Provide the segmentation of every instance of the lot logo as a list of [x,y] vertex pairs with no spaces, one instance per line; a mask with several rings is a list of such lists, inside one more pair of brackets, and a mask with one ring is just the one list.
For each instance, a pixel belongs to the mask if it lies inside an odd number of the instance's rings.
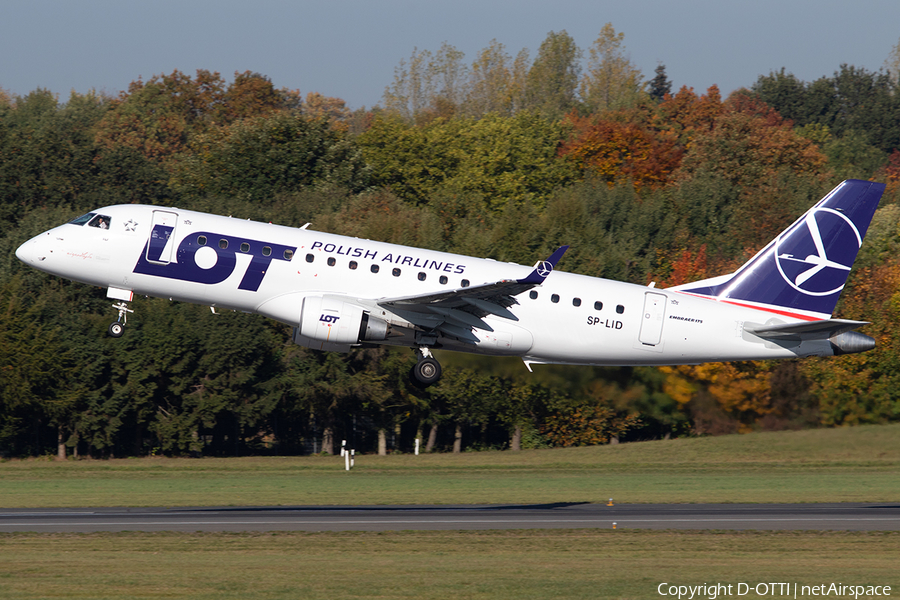
[[799,222],[776,239],[775,256],[778,270],[785,282],[797,291],[810,296],[827,296],[841,291],[862,242],[862,237],[854,223],[845,214],[830,208],[814,208]]
[[338,321],[340,317],[332,315],[322,314],[319,320],[329,325]]
[[166,261],[163,253],[172,231],[172,227],[156,225],[134,269],[134,273],[211,285],[220,283],[229,278],[236,269],[239,256],[246,256],[249,260],[238,289],[257,292],[270,265],[273,260],[290,261],[297,247],[210,232],[193,233],[183,239],[177,248],[175,261]]

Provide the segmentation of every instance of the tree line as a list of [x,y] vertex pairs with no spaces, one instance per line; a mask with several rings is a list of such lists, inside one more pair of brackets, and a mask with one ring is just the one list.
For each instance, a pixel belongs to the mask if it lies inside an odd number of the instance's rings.
[[[419,436],[430,450],[571,446],[674,436],[892,421],[900,417],[897,328],[900,227],[900,93],[895,70],[873,72],[842,64],[833,76],[806,83],[781,69],[724,98],[718,90],[675,89],[661,64],[648,82],[627,58],[623,35],[607,24],[585,54],[566,32],[550,32],[532,60],[526,49],[512,55],[494,41],[471,61],[447,43],[434,53],[416,50],[398,66],[379,107],[351,110],[338,98],[277,88],[261,73],[236,73],[232,81],[202,69],[192,76],[177,71],[134,82],[118,96],[73,93],[64,103],[44,88],[19,97],[0,91],[0,336],[0,456],[57,455],[123,456],[333,452],[342,439],[363,451],[407,451]],[[447,354],[442,382],[424,390],[407,377],[416,358],[406,349],[366,348],[342,355],[292,346],[288,327],[262,318],[155,299],[136,299],[127,337],[105,337],[112,311],[104,291],[61,280],[19,265],[13,250],[28,238],[98,206],[137,202],[213,212],[373,239],[527,264],[564,243],[572,247],[559,266],[567,271],[643,284],[672,285],[733,270],[843,178],[882,180],[888,187],[836,313],[843,318],[869,320],[876,351],[835,359],[731,363],[665,368],[539,367],[530,375],[519,361]]]

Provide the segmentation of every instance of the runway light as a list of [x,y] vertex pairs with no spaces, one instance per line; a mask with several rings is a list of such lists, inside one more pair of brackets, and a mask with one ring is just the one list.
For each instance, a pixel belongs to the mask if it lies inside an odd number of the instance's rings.
[[617,524],[618,523],[614,522],[612,524],[612,529],[617,529]]
[[613,506],[613,500],[614,499],[610,498],[607,504],[607,506]]

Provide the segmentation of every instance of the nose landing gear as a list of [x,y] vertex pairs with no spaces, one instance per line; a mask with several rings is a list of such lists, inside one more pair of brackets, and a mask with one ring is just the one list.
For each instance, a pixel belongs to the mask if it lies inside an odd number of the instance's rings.
[[111,337],[117,338],[122,336],[124,332],[124,326],[127,321],[127,313],[133,313],[134,311],[128,308],[127,302],[122,301],[111,306],[118,310],[118,318],[116,322],[111,323],[108,329],[108,332]]
[[441,378],[442,370],[440,363],[433,357],[428,347],[421,347],[415,350],[419,362],[412,368],[412,376],[414,381],[425,387],[429,386],[437,382]]

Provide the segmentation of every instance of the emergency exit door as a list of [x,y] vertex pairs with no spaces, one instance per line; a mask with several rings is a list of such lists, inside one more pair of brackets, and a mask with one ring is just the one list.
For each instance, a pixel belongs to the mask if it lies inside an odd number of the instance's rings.
[[654,292],[645,293],[644,309],[642,315],[642,322],[639,337],[640,342],[645,345],[656,346],[661,342],[667,297],[663,294]]

